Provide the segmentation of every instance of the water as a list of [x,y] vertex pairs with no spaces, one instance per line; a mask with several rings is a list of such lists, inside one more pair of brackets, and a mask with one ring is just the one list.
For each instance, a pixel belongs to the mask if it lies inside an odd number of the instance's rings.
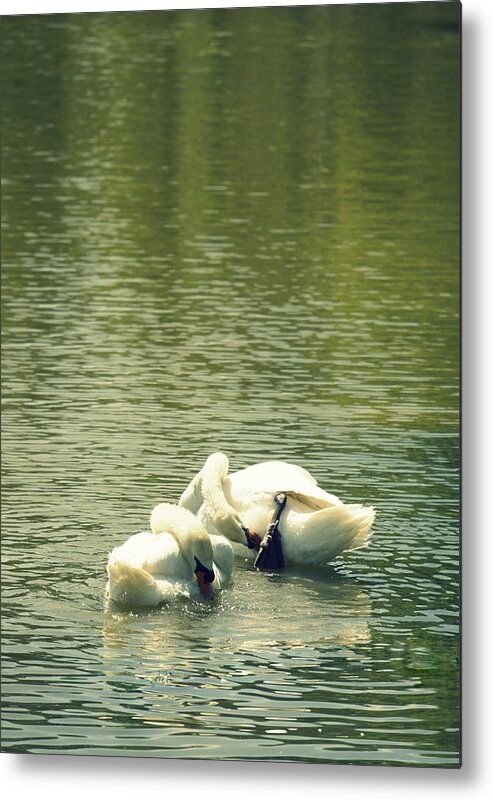
[[[457,766],[459,745],[458,360],[458,6],[454,3],[3,18],[3,694],[2,747],[19,752]],[[317,569],[288,569],[282,574],[257,574],[239,560],[232,583],[211,607],[183,601],[146,613],[126,613],[104,601],[105,565],[108,551],[145,525],[155,502],[176,499],[211,451],[227,452],[233,470],[272,457],[306,466],[329,492],[378,507],[372,546]]]

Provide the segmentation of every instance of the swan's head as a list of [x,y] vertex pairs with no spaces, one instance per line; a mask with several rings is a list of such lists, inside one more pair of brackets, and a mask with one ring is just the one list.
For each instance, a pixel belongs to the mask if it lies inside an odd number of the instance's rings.
[[195,558],[196,566],[194,571],[199,589],[202,595],[205,599],[213,599],[214,595],[214,591],[212,585],[214,581],[215,577],[214,571],[207,568],[199,559]]
[[243,544],[247,543],[246,537],[249,532],[242,522],[237,512],[232,507],[226,506],[216,508],[206,508],[203,513],[204,518],[211,521],[218,533],[230,540]]
[[161,503],[153,509],[150,519],[150,526],[153,533],[157,534],[166,532],[172,535],[178,543],[182,555],[195,576],[202,595],[207,599],[212,599],[213,593],[212,584],[215,578],[213,563],[213,550],[210,538],[202,524],[194,514],[183,508],[169,503]]
[[183,549],[183,553],[191,565],[197,581],[202,596],[206,599],[212,599],[214,596],[212,585],[215,579],[213,560],[213,551],[212,544],[208,535],[199,523],[202,530],[196,529],[187,536],[187,547]]

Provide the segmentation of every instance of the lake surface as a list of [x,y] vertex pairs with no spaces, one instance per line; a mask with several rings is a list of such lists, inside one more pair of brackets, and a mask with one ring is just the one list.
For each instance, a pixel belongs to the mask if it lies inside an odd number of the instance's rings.
[[[13,17],[3,19],[3,470],[2,537],[3,677],[2,748],[14,752],[301,761],[455,767],[459,762],[459,384],[458,3]],[[281,574],[256,573],[239,559],[232,582],[211,606],[184,600],[150,612],[130,613],[108,605],[104,597],[106,554],[133,533],[144,528],[155,502],[176,499],[211,452],[227,452],[232,470],[272,457],[301,464],[342,500],[374,504],[378,511],[371,546],[316,569],[287,569]]]

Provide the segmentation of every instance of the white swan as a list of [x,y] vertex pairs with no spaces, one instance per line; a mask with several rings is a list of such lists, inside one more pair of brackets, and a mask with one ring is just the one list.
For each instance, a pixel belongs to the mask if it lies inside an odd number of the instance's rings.
[[[195,513],[209,532],[218,532],[230,539],[237,554],[246,555],[249,549],[258,550],[261,541],[276,518],[285,563],[314,565],[328,562],[344,551],[365,547],[369,542],[375,509],[357,504],[345,504],[335,496],[324,491],[306,470],[293,464],[277,461],[259,463],[228,475],[229,461],[223,453],[215,453],[208,458],[203,468],[195,477],[180,498],[179,505]],[[285,506],[275,497],[284,494]]]
[[200,521],[186,509],[167,503],[161,503],[152,510],[150,521],[151,531],[138,533],[132,536],[122,545],[116,548],[110,553],[107,566],[108,580],[106,591],[109,598],[123,605],[132,607],[155,606],[178,595],[212,598],[215,590],[220,589],[232,572],[234,555],[232,545],[222,536],[209,536]]

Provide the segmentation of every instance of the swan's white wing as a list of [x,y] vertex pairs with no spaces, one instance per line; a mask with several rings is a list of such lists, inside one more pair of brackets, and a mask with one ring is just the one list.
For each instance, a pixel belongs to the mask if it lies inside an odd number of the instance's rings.
[[273,498],[276,493],[282,492],[295,499],[312,511],[318,509],[341,504],[340,500],[334,495],[328,493],[318,486],[316,480],[303,468],[297,465],[279,461],[269,461],[252,465],[240,471],[230,474],[223,482],[223,487],[226,498],[236,509],[240,511],[251,507],[252,503],[261,503],[263,499]]
[[153,577],[144,570],[123,561],[118,561],[114,551],[110,556],[107,568],[108,576],[107,593],[110,599],[118,603],[131,607],[150,607],[158,605],[163,599],[160,591]]
[[126,563],[114,560],[110,557],[107,569],[109,578],[107,586],[107,594],[110,599],[129,608],[154,607],[164,602],[174,600],[177,596],[200,598],[200,591],[196,582],[177,577],[158,575],[153,576],[144,570]]

